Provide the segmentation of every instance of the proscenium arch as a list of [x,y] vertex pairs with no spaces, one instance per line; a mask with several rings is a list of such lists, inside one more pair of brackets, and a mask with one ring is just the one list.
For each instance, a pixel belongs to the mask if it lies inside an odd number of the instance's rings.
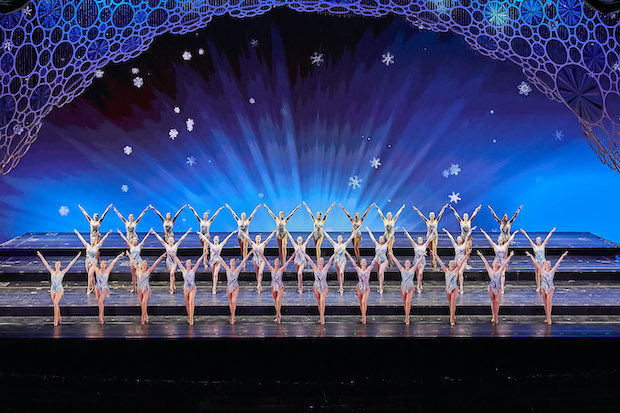
[[125,62],[147,50],[155,37],[165,33],[183,34],[204,28],[213,17],[227,14],[240,18],[259,16],[276,7],[286,7],[299,12],[322,12],[338,15],[352,14],[369,17],[380,17],[390,14],[403,16],[416,27],[438,32],[451,31],[462,36],[469,45],[478,52],[494,59],[511,61],[520,66],[529,82],[549,98],[563,103],[577,116],[584,136],[604,163],[620,172],[620,17],[601,14],[587,7],[579,0],[340,0],[275,0],[147,0],[37,0],[21,11],[0,16],[0,72],[2,88],[0,92],[0,150],[2,154],[1,173],[6,174],[18,164],[38,135],[43,119],[53,108],[65,105],[81,94],[93,81],[96,72],[111,62]]

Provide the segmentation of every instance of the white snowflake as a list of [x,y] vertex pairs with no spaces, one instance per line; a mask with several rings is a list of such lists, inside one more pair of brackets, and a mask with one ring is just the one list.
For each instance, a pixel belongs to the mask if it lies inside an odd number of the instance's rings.
[[450,170],[446,169],[444,170],[443,170],[442,174],[444,178],[448,178],[450,174]]
[[560,130],[556,130],[553,135],[556,141],[562,141],[564,136],[564,133]]
[[595,76],[596,75],[592,72],[588,72],[587,74],[590,78],[594,78]]
[[349,178],[348,186],[351,186],[353,190],[354,190],[361,187],[361,185],[362,179],[357,176],[359,175],[355,175],[350,177]]
[[190,156],[185,159],[187,159],[186,164],[189,164],[187,165],[192,166],[196,164],[196,158],[194,156]]
[[492,108],[490,111],[490,114],[494,114],[495,112]]
[[371,167],[375,167],[373,168],[378,169],[379,166],[381,166],[380,158],[372,157],[374,158],[370,161]]
[[264,198],[264,194],[261,192],[262,193],[258,193],[258,197],[260,198]]
[[144,82],[142,78],[140,77],[136,77],[133,79],[133,83],[135,87],[140,88],[143,86]]
[[179,132],[175,129],[174,128],[169,130],[169,138],[173,140],[177,137]]
[[96,69],[94,73],[96,78],[102,78],[104,74],[104,71],[100,69]]
[[618,62],[617,62],[612,66],[612,70],[616,71],[620,71],[620,63]]
[[495,144],[497,141],[496,139],[493,139],[492,142],[493,143]]
[[137,75],[139,73],[139,69],[135,67],[131,69],[132,74]]
[[453,191],[451,195],[448,195],[450,201],[448,202],[457,204],[461,199],[459,195],[460,195],[460,193],[456,193],[456,195],[454,191]]
[[324,61],[323,54],[321,53],[315,52],[311,57],[310,55],[311,64],[318,66],[320,66]]
[[254,39],[252,39],[250,43],[252,47],[257,47],[259,44],[258,40]]
[[451,175],[458,175],[461,171],[459,164],[451,164],[449,171]]
[[24,127],[20,124],[16,124],[15,126],[14,124],[13,130],[14,134],[19,135],[24,131]]
[[180,108],[179,106],[175,106],[174,109],[174,113],[178,114],[179,112],[180,114]]
[[382,63],[383,63],[387,66],[394,64],[394,55],[393,55],[389,52],[384,53],[386,54],[382,54]]
[[66,216],[68,215],[70,211],[68,207],[63,205],[63,206],[60,207],[58,211],[61,216]]
[[131,146],[125,146],[124,149],[124,153],[127,155],[131,155],[132,151],[133,151]]
[[188,118],[186,121],[186,127],[189,132],[192,132],[194,128],[194,120],[192,118]]
[[521,81],[523,82],[519,85],[517,87],[519,91],[519,94],[522,95],[528,96],[528,95],[532,90],[531,86],[527,83],[525,81]]
[[11,51],[12,47],[12,44],[10,40],[6,40],[3,44],[3,46],[4,50],[9,51]]
[[23,10],[23,14],[26,16],[30,16],[32,11],[33,10],[29,7],[31,6],[26,6]]
[[255,104],[256,100],[252,97],[250,98],[249,99],[249,103],[251,104]]
[[200,55],[204,55],[204,50],[203,48],[199,48],[198,50],[198,54]]
[[125,193],[127,193],[129,189],[128,185],[125,184],[121,186],[121,191]]
[[185,51],[182,55],[182,58],[186,61],[187,61],[191,60],[192,56],[190,52],[189,51]]

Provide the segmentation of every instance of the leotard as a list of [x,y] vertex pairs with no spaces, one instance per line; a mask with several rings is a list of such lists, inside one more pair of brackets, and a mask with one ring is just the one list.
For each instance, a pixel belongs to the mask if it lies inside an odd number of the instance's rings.
[[430,221],[430,219],[427,223],[427,232],[426,236],[427,242],[429,239],[433,240],[437,240],[438,236],[437,228],[438,226],[438,221]]
[[362,237],[361,226],[362,226],[362,222],[361,220],[357,221],[353,220],[352,223],[352,233],[353,239],[357,239]]
[[460,225],[461,229],[461,236],[466,244],[467,241],[465,240],[467,240],[471,233],[471,222],[469,221],[462,221]]
[[96,243],[98,240],[99,235],[100,237],[100,232],[101,222],[99,221],[92,220],[90,223],[90,243]]
[[454,249],[455,249],[455,261],[459,264],[464,260],[465,256],[466,244],[464,243],[460,245],[457,244]]
[[357,271],[358,279],[357,288],[363,293],[370,290],[369,282],[370,276],[371,270],[372,272],[372,267],[368,267],[364,270],[358,269]]
[[210,239],[210,224],[208,220],[202,220],[201,218],[200,223],[200,231],[203,236],[207,239]]
[[494,263],[495,262],[497,262],[501,266],[505,263],[506,259],[507,244],[506,244],[499,246],[499,245],[494,247],[495,255]]
[[216,265],[219,261],[221,256],[220,256],[222,249],[222,244],[211,244],[210,247],[210,252],[211,258],[210,256],[209,264],[212,266]]
[[392,236],[394,232],[394,223],[393,221],[389,221],[384,224],[385,229],[384,231],[384,235],[383,235],[386,242],[387,243],[390,239]]
[[419,268],[421,268],[425,267],[426,263],[426,259],[425,255],[427,247],[428,246],[424,245],[415,244],[414,247],[415,256],[414,257],[414,262],[418,262],[416,261],[421,257],[423,258],[422,259],[419,264]]
[[445,276],[446,291],[449,295],[453,290],[457,289],[457,276],[456,272],[452,273],[446,271]]
[[227,280],[227,291],[231,293],[235,291],[239,286],[238,280],[240,272],[242,268],[243,267],[234,267],[236,268],[230,270],[226,272]]
[[375,256],[379,258],[375,261],[377,265],[381,265],[382,263],[387,261],[387,254],[386,256],[387,250],[387,243],[383,243],[385,244],[377,244],[375,248]]
[[320,271],[314,271],[315,280],[313,285],[316,290],[320,293],[321,293],[327,289],[328,287],[326,279],[327,275],[327,270],[328,269],[324,268]]
[[136,266],[133,268],[137,268],[142,261],[142,259],[140,255],[141,253],[141,244],[136,245],[138,246],[133,246],[133,244],[130,248],[130,255],[132,259],[135,264],[129,264],[132,266]]
[[414,276],[415,272],[414,272],[413,268],[412,268],[407,271],[408,270],[401,270],[401,290],[402,292],[406,292],[414,289]]
[[254,253],[252,259],[253,264],[257,267],[261,267],[259,266],[264,263],[264,259],[261,257],[263,256],[257,253],[259,253],[263,254],[264,252],[265,245],[261,243],[262,244],[255,244],[252,246],[252,250]]
[[546,261],[545,252],[545,247],[541,245],[542,246],[534,246],[533,248],[536,262],[540,265]]
[[137,287],[139,291],[143,293],[147,291],[148,289],[150,292],[150,286],[149,281],[150,273],[146,272],[142,272],[142,270],[138,269],[136,273],[137,277]]
[[196,272],[193,268],[189,270],[185,268],[181,268],[181,270],[184,280],[184,291],[186,292],[196,288],[195,280]]
[[489,272],[490,282],[489,286],[488,288],[496,294],[498,294],[501,290],[501,272],[497,271],[498,272]]
[[164,233],[163,239],[167,244],[169,237],[174,237],[173,230],[174,223],[171,221],[164,221],[163,225]]
[[238,232],[237,236],[239,241],[243,242],[248,241],[240,234],[244,233],[249,236],[248,230],[249,228],[250,221],[248,220],[239,220],[238,223]]
[[501,232],[498,239],[498,242],[503,241],[504,243],[508,241],[510,237],[511,224],[509,223],[503,223],[503,221],[500,225],[500,232]]
[[305,246],[296,244],[293,244],[294,248],[295,248],[296,254],[294,259],[294,263],[298,266],[303,265],[301,264],[306,264],[306,255],[305,257],[306,248]]
[[323,225],[324,225],[324,221],[322,220],[316,219],[313,224],[313,237],[315,241],[319,239],[323,238],[324,234]]
[[276,222],[276,235],[278,239],[283,239],[287,236],[286,227],[286,220],[282,219],[283,220],[278,219]]
[[169,270],[173,270],[176,269],[177,264],[174,259],[177,253],[178,245],[174,244],[173,246],[166,245],[165,247],[166,251],[166,265]]
[[96,288],[97,288],[102,292],[105,290],[109,291],[108,281],[109,277],[109,272],[105,271],[107,272],[101,275],[100,271],[96,271]]
[[344,264],[346,260],[345,254],[346,248],[344,244],[336,244],[334,247],[334,257],[333,261],[335,266],[339,269],[343,263]]
[[554,285],[553,281],[554,277],[554,273],[550,271],[550,272],[543,271],[541,281],[542,279],[541,285],[542,289],[547,293],[552,290],[554,289]]
[[86,268],[89,268],[92,264],[97,262],[96,256],[99,249],[99,247],[96,247],[90,246],[86,248],[86,252],[87,258],[86,256],[85,262]]
[[276,271],[272,271],[271,276],[271,287],[272,287],[274,291],[279,291],[284,288],[284,286],[282,278],[284,270],[284,269],[285,268],[281,267]]
[[135,221],[131,222],[127,221],[125,225],[126,229],[126,236],[127,240],[131,242],[133,238],[137,238],[137,235],[136,230],[137,224]]
[[59,273],[51,275],[51,287],[50,289],[52,293],[54,293],[63,292],[64,290],[62,283],[64,275],[60,271]]

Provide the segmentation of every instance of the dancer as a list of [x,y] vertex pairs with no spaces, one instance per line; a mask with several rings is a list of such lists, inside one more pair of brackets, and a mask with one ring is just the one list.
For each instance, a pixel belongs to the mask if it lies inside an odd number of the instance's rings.
[[[461,237],[463,236],[458,236],[456,242],[452,236],[444,227],[443,230],[448,236],[453,246],[455,253],[455,260],[457,264],[460,264],[464,258],[467,251],[470,251],[467,247],[467,242]],[[460,294],[463,294],[464,290],[463,291],[464,272],[467,266],[461,266],[458,274],[459,288]],[[471,238],[471,231],[468,236],[468,239]]]
[[[378,276],[379,286],[378,292],[383,295],[383,288],[384,274],[388,263],[387,258],[387,253],[389,242],[389,240],[386,240],[383,235],[379,237],[379,241],[375,240],[374,236],[368,227],[366,228],[375,246],[375,260],[372,261],[376,263],[376,271]],[[394,234],[392,231],[392,238]]]
[[379,256],[376,255],[368,267],[366,259],[361,259],[359,267],[354,260],[346,250],[345,252],[358,276],[358,282],[356,287],[358,299],[360,303],[361,319],[362,324],[366,324],[367,303],[370,292],[369,280],[371,271]]
[[[449,206],[453,212],[455,216],[459,222],[461,230],[461,236],[465,241],[468,251],[471,251],[472,245],[472,239],[471,234],[476,227],[472,228],[472,224],[473,220],[480,210],[481,208],[481,204],[476,208],[470,217],[467,213],[464,213],[462,219],[454,208],[450,204]],[[468,262],[466,268],[471,269]]]
[[410,315],[411,303],[414,291],[414,278],[416,270],[425,256],[420,256],[411,268],[411,261],[406,259],[404,268],[392,253],[389,253],[400,271],[401,275],[401,294],[404,304],[405,319],[404,321],[406,325],[410,325]]
[[51,286],[50,291],[54,312],[54,326],[56,326],[63,321],[60,313],[59,302],[64,292],[64,289],[62,283],[64,276],[75,263],[81,255],[80,251],[73,260],[61,271],[61,261],[55,261],[55,269],[52,269],[39,250],[37,252],[38,256],[51,275]]
[[450,314],[450,324],[454,327],[456,318],[455,314],[456,310],[456,300],[458,296],[457,279],[457,275],[461,267],[465,265],[466,261],[470,254],[470,251],[466,252],[464,260],[458,265],[455,260],[451,260],[447,268],[433,250],[431,250],[431,254],[435,257],[445,274],[446,296],[449,302]]
[[78,206],[88,221],[90,225],[90,242],[91,244],[97,240],[100,235],[100,228],[103,221],[109,210],[114,204],[110,204],[105,210],[100,218],[98,213],[94,214],[92,219],[88,214],[79,204]]
[[316,253],[316,259],[320,258],[321,254],[321,245],[323,241],[325,232],[323,228],[325,222],[331,210],[335,204],[335,202],[333,202],[323,216],[321,212],[317,212],[316,219],[308,206],[304,200],[303,204],[306,208],[313,222],[313,231],[312,233],[315,245]]
[[[303,271],[307,262],[305,257],[307,244],[312,236],[312,233],[310,233],[304,242],[301,236],[297,236],[297,244],[292,244],[295,249],[295,257],[294,261],[298,278],[298,293],[301,294],[303,293]],[[292,240],[292,235],[287,231],[288,235]]]
[[[545,250],[546,246],[552,235],[556,230],[555,226],[548,234],[544,241],[541,240],[541,236],[536,238],[536,243],[533,242],[526,232],[522,229],[519,230],[523,233],[530,243],[532,247],[534,252],[534,256],[540,267],[546,261],[545,254]],[[540,278],[540,271],[537,269],[535,269],[535,273],[536,283],[537,287],[536,292],[540,292],[540,287],[541,283]]]
[[126,220],[121,213],[114,207],[114,211],[117,215],[123,222],[125,226],[126,230],[126,238],[131,242],[134,237],[137,238],[136,228],[138,224],[143,217],[146,212],[149,208],[148,209],[148,205],[140,214],[137,219],[134,220],[134,214],[129,214]]
[[242,232],[241,234],[246,238],[252,249],[255,253],[252,260],[256,276],[257,282],[257,293],[262,293],[262,283],[263,275],[265,264],[260,255],[256,254],[257,250],[264,254],[265,247],[276,232],[278,230],[274,230],[267,238],[264,242],[260,234],[255,236],[255,242],[252,241],[247,234]]
[[[246,213],[244,212],[241,213],[241,218],[239,218],[228,204],[224,204],[230,211],[237,223],[238,227],[238,231],[237,235],[238,241],[241,251],[242,258],[246,258],[247,252],[248,242],[246,238],[242,236],[242,232],[249,237],[249,226],[254,216],[262,204],[257,205],[253,211],[246,220]],[[245,270],[245,261],[242,268]]]
[[186,264],[185,268],[176,255],[174,259],[180,270],[181,270],[184,281],[184,296],[186,304],[186,310],[188,317],[188,323],[192,326],[194,323],[194,305],[197,288],[195,282],[196,272],[198,268],[203,260],[205,254],[203,251],[203,255],[197,259],[196,264],[192,266],[191,258],[186,260]]
[[333,245],[334,251],[333,257],[334,265],[337,273],[337,277],[339,284],[339,294],[343,294],[343,290],[345,271],[346,258],[344,254],[346,250],[347,245],[353,240],[353,233],[346,242],[343,242],[343,238],[342,235],[338,235],[336,242],[332,239],[326,231],[325,235],[330,243]]
[[[491,245],[493,247],[495,255],[494,262],[497,261],[502,267],[506,259],[508,247],[514,238],[518,231],[516,231],[510,236],[506,242],[500,239],[496,245],[483,229],[480,229]],[[502,294],[506,293],[505,292],[505,271],[508,267],[506,265],[502,274],[501,280],[501,284]]]
[[413,206],[414,209],[425,222],[427,227],[427,232],[426,237],[427,243],[430,239],[429,247],[432,253],[432,264],[435,269],[437,266],[436,260],[437,254],[438,228],[438,224],[448,204],[446,204],[441,210],[436,219],[435,218],[435,213],[430,211],[428,219],[421,213],[417,207]]
[[314,280],[314,291],[318,306],[320,317],[318,322],[323,325],[325,322],[325,303],[328,290],[328,286],[326,278],[332,261],[335,260],[336,254],[332,255],[326,264],[323,258],[318,258],[316,265],[306,253],[303,253],[307,261],[313,270],[315,279]]
[[404,228],[403,230],[407,237],[410,241],[414,249],[414,256],[413,260],[414,262],[421,258],[420,262],[417,267],[417,293],[421,295],[422,287],[422,282],[424,270],[426,263],[426,253],[430,240],[424,241],[422,237],[417,237],[417,243],[413,240],[409,233]]
[[209,246],[210,252],[210,256],[209,263],[212,274],[212,280],[213,284],[212,289],[212,294],[217,294],[217,286],[218,278],[220,267],[220,259],[221,253],[223,248],[228,241],[238,230],[235,230],[228,235],[221,244],[219,241],[219,236],[215,235],[212,243],[208,238],[199,233],[200,239],[204,241]]
[[[236,318],[235,311],[236,313],[236,303],[239,291],[238,277],[246,260],[252,255],[254,251],[251,251],[241,262],[237,267],[235,258],[230,259],[230,266],[227,265],[219,254],[214,258],[218,261],[217,266],[222,265],[226,271],[227,281],[227,294],[229,301],[229,307],[231,315],[230,324],[235,324]],[[211,261],[214,257],[212,254]]]
[[186,237],[191,232],[192,228],[189,228],[187,232],[180,238],[178,242],[174,243],[174,235],[170,236],[166,241],[159,236],[155,231],[151,230],[151,231],[158,239],[164,247],[166,251],[166,265],[170,275],[170,294],[174,294],[176,290],[175,279],[175,274],[177,265],[173,257],[176,257],[179,246]]
[[547,260],[541,265],[537,261],[529,252],[525,252],[531,259],[535,267],[541,273],[541,287],[542,295],[546,317],[545,323],[551,324],[552,300],[555,287],[553,282],[554,276],[562,261],[568,253],[568,251],[564,252],[556,262],[552,269],[551,266],[551,262]]
[[500,301],[502,294],[501,281],[501,277],[505,270],[508,263],[514,254],[513,250],[501,266],[497,261],[493,260],[493,267],[490,266],[483,254],[479,251],[476,252],[481,258],[489,275],[490,281],[488,289],[491,302],[492,316],[491,323],[499,324],[498,318]]
[[104,324],[104,301],[109,292],[108,279],[113,268],[116,263],[125,253],[120,253],[108,266],[106,260],[101,260],[99,268],[94,262],[96,281],[95,294],[97,299],[99,312],[99,318],[100,324]]
[[[210,219],[209,217],[209,213],[204,211],[202,219],[198,214],[194,208],[190,205],[188,205],[198,221],[200,226],[200,232],[205,238],[210,239],[210,226],[219,213],[225,206],[220,207],[213,215]],[[207,268],[208,256],[209,248],[207,243],[205,243],[200,237],[200,241],[203,248],[203,263],[205,268]]]
[[141,308],[141,324],[149,323],[149,319],[147,309],[147,303],[151,292],[149,278],[152,272],[158,264],[167,254],[165,253],[158,258],[151,267],[147,269],[148,265],[146,259],[138,262],[133,258],[131,252],[126,252],[130,259],[130,265],[136,268],[137,280],[137,290]]
[[[152,227],[151,229],[139,244],[137,236],[131,237],[125,237],[118,228],[117,231],[125,242],[129,251],[130,256],[137,265],[139,266],[142,259],[140,255],[144,244],[147,239],[153,231]],[[137,267],[130,263],[130,270],[132,278],[132,289],[129,291],[133,294],[136,290],[137,274],[136,276]]]
[[274,299],[276,312],[276,317],[274,320],[277,324],[281,324],[281,301],[284,290],[284,286],[282,278],[283,274],[287,267],[294,258],[296,254],[295,252],[281,267],[279,258],[275,258],[273,267],[271,266],[261,251],[256,251],[263,259],[271,274],[271,281],[272,295]]
[[276,223],[277,238],[279,250],[279,255],[282,262],[286,261],[287,250],[286,252],[288,237],[288,232],[286,229],[287,224],[289,220],[297,211],[301,207],[300,203],[288,216],[284,217],[284,212],[280,210],[277,218],[267,205],[263,203],[263,205],[267,210]]
[[[401,213],[405,207],[404,203],[392,219],[392,212],[388,212],[385,217],[380,208],[375,204],[374,205],[378,212],[383,222],[385,231],[383,237],[386,241],[388,245],[388,251],[393,253],[394,235],[396,230],[394,227],[396,221]],[[393,266],[393,262],[394,261],[390,260],[390,267]]]
[[173,218],[170,212],[166,213],[165,219],[159,211],[150,204],[149,203],[149,208],[151,209],[159,216],[162,221],[164,233],[163,238],[167,244],[169,238],[174,239],[173,228],[176,220],[181,212],[188,205],[186,204],[178,210],[176,214],[175,214]]
[[359,246],[361,241],[362,235],[361,227],[366,216],[374,204],[374,203],[368,207],[360,218],[359,212],[355,212],[354,217],[352,217],[344,207],[340,203],[339,205],[351,222],[352,228],[351,235],[353,239],[353,245],[356,257],[357,262],[359,265],[360,255]]
[[97,239],[95,241],[90,243],[86,242],[79,232],[75,228],[74,231],[84,246],[86,250],[85,261],[85,265],[88,278],[87,285],[87,295],[94,291],[95,285],[95,268],[94,264],[99,264],[99,252],[100,248],[105,240],[109,235],[112,231],[111,229],[102,239],[99,234]]
[[501,220],[500,220],[491,206],[488,206],[493,216],[500,225],[500,234],[498,238],[498,243],[502,240],[505,244],[510,237],[511,230],[511,226],[519,214],[523,206],[522,204],[517,210],[511,219],[508,222],[508,216],[504,213]]

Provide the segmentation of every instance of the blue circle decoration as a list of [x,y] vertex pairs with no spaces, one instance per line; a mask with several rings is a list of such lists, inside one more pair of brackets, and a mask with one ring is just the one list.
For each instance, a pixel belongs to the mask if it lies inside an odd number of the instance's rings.
[[543,7],[539,0],[523,0],[520,7],[521,15],[524,21],[529,25],[537,25],[541,23],[543,18]]
[[15,27],[19,22],[21,18],[21,11],[20,11],[0,16],[0,25],[6,29],[11,29]]
[[97,39],[88,47],[87,55],[90,60],[98,60],[104,56],[108,51],[109,47],[108,42],[102,39]]
[[10,54],[5,54],[0,61],[0,70],[4,73],[8,73],[13,67],[14,60],[12,55]]
[[485,11],[485,16],[488,22],[492,25],[497,27],[505,25],[508,19],[506,8],[498,2],[491,2],[486,6]]
[[76,43],[81,37],[82,36],[82,32],[81,28],[77,27],[72,27],[69,32],[68,37],[69,41]]
[[573,26],[577,24],[580,20],[582,15],[582,4],[580,0],[560,0],[558,4],[558,12],[561,20],[568,25]]
[[12,96],[5,95],[5,96],[0,97],[0,127],[7,125],[11,120],[15,111],[15,102]]
[[121,51],[125,53],[133,51],[137,49],[141,44],[140,38],[137,36],[132,36],[124,41],[122,46],[121,47]]
[[49,99],[51,93],[50,88],[46,85],[40,85],[34,90],[32,95],[30,99],[30,105],[32,109],[36,111],[40,109],[45,106]]
[[597,43],[587,43],[584,47],[582,55],[587,68],[591,71],[595,73],[601,72],[605,65],[605,54],[601,46]]
[[61,2],[58,0],[43,0],[38,3],[38,15],[39,21],[44,28],[50,28],[56,25],[61,18],[62,8]]
[[599,87],[593,77],[589,76],[588,72],[580,66],[574,65],[569,65],[564,67],[558,72],[556,81],[559,93],[570,108],[581,118],[589,122],[595,122],[599,120],[602,114],[603,102]]

